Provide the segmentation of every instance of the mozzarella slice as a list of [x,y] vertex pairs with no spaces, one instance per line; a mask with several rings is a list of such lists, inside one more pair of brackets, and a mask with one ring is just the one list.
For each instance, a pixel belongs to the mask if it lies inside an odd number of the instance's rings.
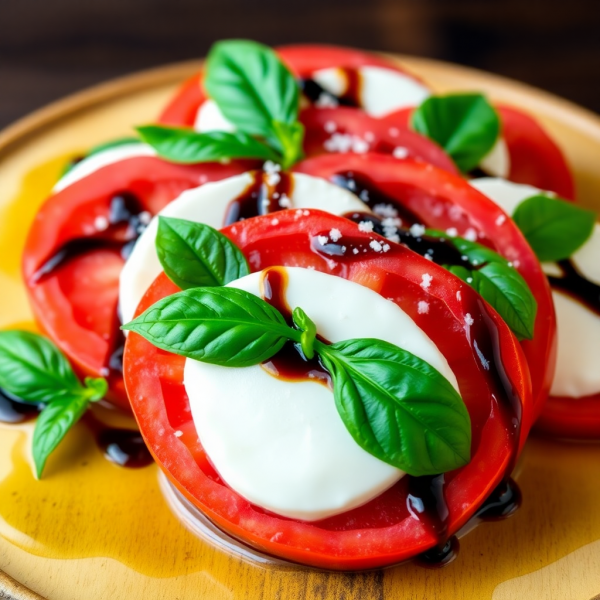
[[505,140],[500,136],[489,153],[482,159],[479,166],[485,172],[492,176],[502,178],[508,178],[510,171],[510,157]]
[[[249,172],[217,182],[208,183],[186,191],[161,211],[160,215],[184,219],[207,224],[216,229],[223,227],[228,208],[232,201],[241,196],[254,181],[254,175]],[[130,256],[125,264],[120,277],[119,301],[122,321],[125,323],[132,320],[138,304],[146,290],[162,270],[155,249],[155,243],[159,219],[155,216],[137,241]],[[320,209],[338,215],[357,211],[370,212],[366,205],[352,193],[323,179],[301,174],[291,174],[292,182],[292,191],[288,207],[299,209]],[[273,217],[276,226],[276,212]]]
[[233,132],[237,129],[222,113],[215,101],[208,99],[201,104],[197,113],[194,125],[194,129],[199,132],[220,131]]
[[[432,94],[430,90],[420,82],[405,74],[393,70],[375,66],[363,66],[358,69],[361,84],[359,89],[361,109],[375,117],[381,117],[398,110],[419,105]],[[348,85],[343,70],[334,68],[329,68],[316,71],[312,74],[312,78],[325,90],[336,96],[343,95]]]
[[[201,442],[215,468],[230,487],[252,503],[283,516],[311,521],[322,519],[362,505],[380,494],[401,478],[404,473],[367,453],[351,437],[336,410],[333,393],[322,384],[310,381],[290,382],[272,376],[259,365],[245,368],[229,368],[206,364],[188,359],[185,364],[184,380],[194,422]],[[290,309],[300,305],[316,324],[318,332],[332,342],[355,338],[378,338],[400,346],[427,361],[438,370],[458,389],[456,379],[445,358],[424,332],[396,305],[368,288],[341,278],[301,268],[287,268],[288,281],[286,299]],[[261,297],[261,273],[255,273],[229,284]]]
[[577,398],[600,393],[600,370],[598,366],[598,358],[600,354],[600,316],[584,307],[577,301],[557,291],[552,291],[557,315],[558,337],[557,367],[551,390],[551,395]]
[[66,174],[56,183],[53,189],[53,193],[59,192],[81,179],[106,166],[129,158],[151,156],[156,156],[155,150],[150,146],[146,144],[133,142],[130,144],[125,144],[107,149],[85,158],[79,162]]
[[[600,370],[597,366],[597,358],[600,354],[600,317],[579,302],[558,291],[552,292],[557,318],[558,357],[556,370],[551,389],[551,395],[578,398],[593,394],[600,393]],[[489,178],[470,180],[471,185],[489,198],[511,215],[524,200],[535,195],[547,193],[533,186],[512,183],[503,179]],[[581,248],[571,256],[571,260],[582,275],[594,283],[600,286],[600,225],[596,222],[591,236]],[[564,274],[556,263],[544,263],[542,266],[546,274],[559,277]]]

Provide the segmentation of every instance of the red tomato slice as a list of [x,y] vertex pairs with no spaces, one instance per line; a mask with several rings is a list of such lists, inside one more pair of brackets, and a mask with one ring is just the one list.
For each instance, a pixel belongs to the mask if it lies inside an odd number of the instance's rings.
[[[510,170],[508,179],[513,182],[531,185],[540,189],[552,191],[562,197],[573,200],[575,196],[575,188],[573,176],[564,156],[558,146],[532,117],[513,107],[500,105],[496,106],[502,122],[502,135],[506,143],[510,159]],[[410,119],[413,109],[409,108],[387,115],[384,119],[390,127],[409,127]]]
[[[135,229],[142,224],[133,213],[141,211],[154,215],[183,191],[209,181],[225,178],[252,168],[255,163],[208,164],[184,166],[167,163],[157,158],[142,157],[128,159],[102,168],[50,197],[42,207],[33,223],[26,243],[23,260],[23,274],[36,319],[40,326],[69,358],[80,373],[86,376],[109,376],[110,389],[109,400],[126,409],[129,405],[118,365],[119,355],[114,358],[115,368],[111,368],[111,355],[118,352],[122,340],[117,313],[119,275],[124,261],[121,252],[123,246],[136,236]],[[49,272],[42,276],[40,270],[45,264]],[[52,259],[56,263],[53,269],[48,261]],[[122,203],[135,204],[135,209]]]
[[[341,47],[318,45],[298,45],[275,48],[278,54],[292,72],[299,78],[309,78],[314,71],[321,69],[337,67],[345,69],[355,69],[366,65],[382,67],[405,74],[409,74],[395,63],[383,57],[363,51]],[[168,125],[193,127],[199,107],[207,98],[202,85],[202,73],[195,75],[184,83],[164,110],[159,118],[159,122]],[[414,75],[410,74],[414,79],[419,80]]]
[[489,246],[513,263],[528,284],[538,303],[538,309],[533,341],[524,340],[521,344],[527,358],[531,372],[536,418],[540,413],[549,391],[554,371],[556,348],[556,327],[553,303],[548,282],[535,255],[516,226],[497,205],[473,188],[462,178],[427,164],[410,160],[398,160],[393,157],[367,153],[363,155],[325,155],[302,161],[293,170],[340,183],[339,176],[350,175],[355,184],[353,191],[362,198],[361,190],[366,188],[371,206],[381,203],[389,203],[396,207],[405,225],[419,223],[431,228],[445,230],[453,227],[462,236],[470,229],[477,233],[478,241]]
[[[254,271],[277,265],[310,267],[357,282],[374,290],[401,306],[441,349],[457,377],[461,393],[471,416],[473,437],[471,463],[444,476],[443,492],[448,509],[447,521],[432,518],[430,511],[417,518],[408,512],[407,499],[415,478],[405,477],[387,491],[365,505],[334,517],[311,523],[280,517],[253,505],[227,486],[216,472],[198,440],[183,382],[184,358],[161,351],[135,333],[128,337],[125,354],[125,380],[136,418],[148,446],[156,460],[177,488],[226,532],[260,550],[292,561],[327,569],[368,569],[396,563],[426,551],[459,530],[511,469],[531,422],[532,405],[527,365],[520,346],[504,322],[473,290],[444,270],[396,243],[388,253],[370,251],[356,256],[348,252],[348,260],[336,260],[315,248],[316,237],[337,228],[345,244],[367,244],[380,236],[362,232],[349,220],[317,211],[285,211],[278,214],[279,225],[274,228],[269,217],[256,217],[222,230],[244,251]],[[138,310],[142,311],[158,300],[179,290],[162,273],[147,292]],[[490,359],[500,361],[499,371],[481,359],[478,348]],[[429,302],[429,313],[420,315],[417,307],[420,300]],[[431,285],[425,290],[421,285],[425,274],[432,276]],[[468,332],[465,323],[471,316],[476,322]],[[502,372],[502,386],[493,373]],[[520,434],[513,426],[520,421]]]
[[304,149],[307,157],[323,154],[341,152],[362,152],[367,151],[388,154],[400,153],[399,156],[417,159],[453,173],[458,173],[453,161],[439,146],[427,138],[404,127],[392,127],[384,120],[374,118],[359,109],[349,107],[323,108],[310,107],[301,112],[300,119],[305,127]]
[[550,396],[541,415],[536,423],[536,430],[554,437],[565,439],[596,440],[600,439],[600,393],[595,395],[578,398]]

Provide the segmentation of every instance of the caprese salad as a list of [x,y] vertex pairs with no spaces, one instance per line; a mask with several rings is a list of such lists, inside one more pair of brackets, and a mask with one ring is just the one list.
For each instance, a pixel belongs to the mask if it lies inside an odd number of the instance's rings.
[[[7,402],[28,403],[40,410],[32,445],[38,477],[48,456],[91,403],[104,399],[133,412],[148,448],[174,486],[221,529],[256,549],[302,564],[331,569],[377,568],[416,556],[442,564],[453,558],[454,536],[470,518],[507,515],[519,502],[509,477],[534,422],[561,437],[600,436],[600,383],[589,365],[594,350],[600,279],[593,257],[599,237],[594,215],[568,202],[574,195],[572,176],[559,149],[531,117],[514,108],[492,106],[482,94],[435,95],[427,85],[385,58],[342,48],[301,46],[272,50],[254,42],[232,41],[215,44],[202,73],[186,82],[155,124],[137,128],[139,136],[96,147],[67,170],[32,224],[23,259],[24,277],[38,324],[49,339],[29,332],[0,331],[0,389]],[[556,371],[556,305],[559,325],[558,364]]]

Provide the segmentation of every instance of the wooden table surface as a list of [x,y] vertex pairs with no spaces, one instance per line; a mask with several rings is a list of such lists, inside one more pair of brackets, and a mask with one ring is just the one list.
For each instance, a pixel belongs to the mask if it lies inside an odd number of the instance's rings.
[[[428,570],[410,563],[382,571],[351,574],[258,567],[218,551],[186,531],[169,510],[159,489],[156,466],[126,471],[104,460],[83,424],[78,425],[51,458],[43,481],[33,480],[29,452],[32,424],[15,426],[0,425],[0,567],[8,577],[0,576],[0,598],[44,598],[51,600],[125,598],[312,600],[333,599],[429,600],[437,598],[460,600],[589,600],[600,594],[600,445],[568,444],[532,438],[528,443],[516,475],[524,496],[522,507],[513,518],[497,523],[485,523],[461,539],[459,558],[445,569]],[[0,134],[0,327],[31,324],[31,315],[18,271],[26,229],[68,156],[88,146],[129,133],[132,124],[151,120],[181,79],[196,67],[189,64],[135,76],[92,90],[48,108]],[[596,166],[600,150],[600,121],[593,115],[547,95],[485,75],[415,59],[402,61],[441,90],[452,88],[484,89],[494,97],[525,106],[537,115],[564,148],[575,170],[581,200],[600,209],[600,172]]]

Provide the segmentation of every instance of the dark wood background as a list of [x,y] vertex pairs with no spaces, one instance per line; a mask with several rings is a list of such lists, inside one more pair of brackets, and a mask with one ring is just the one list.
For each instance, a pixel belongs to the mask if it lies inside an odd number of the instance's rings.
[[297,42],[323,42],[433,57],[485,69],[539,86],[600,112],[600,0],[303,0],[294,2],[285,0],[0,0],[0,128],[38,107],[91,84],[140,69],[204,55],[214,39],[246,36],[270,44]]

